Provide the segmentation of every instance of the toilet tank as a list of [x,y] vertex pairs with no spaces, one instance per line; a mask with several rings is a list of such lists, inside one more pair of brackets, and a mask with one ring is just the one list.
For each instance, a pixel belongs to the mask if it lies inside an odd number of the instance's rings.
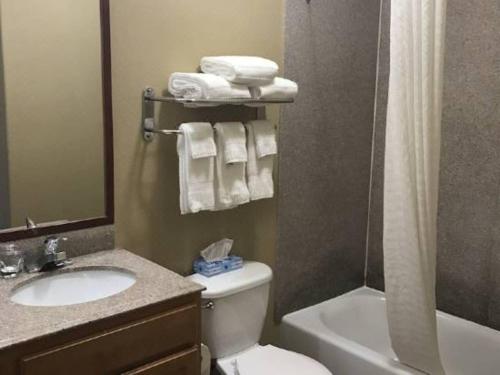
[[[202,302],[205,306],[202,310],[202,342],[206,344],[210,350],[213,358],[221,358],[238,353],[258,343],[261,334],[267,311],[270,284],[272,273],[271,268],[262,263],[254,262],[245,262],[242,269],[237,270],[210,277],[206,277],[197,273],[188,277],[193,281],[205,286],[206,290],[202,292]],[[205,307],[208,302],[213,302],[213,308]]]

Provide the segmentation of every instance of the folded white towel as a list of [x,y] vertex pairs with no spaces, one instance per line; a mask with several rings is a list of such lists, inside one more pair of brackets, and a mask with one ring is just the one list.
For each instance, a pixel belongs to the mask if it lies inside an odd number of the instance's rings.
[[254,132],[254,126],[251,122],[244,125],[247,130],[247,144],[248,158],[246,171],[248,188],[250,193],[250,199],[255,200],[273,197],[274,193],[273,172],[274,155],[270,155],[258,158],[256,151],[256,146]]
[[[245,144],[243,142],[243,150],[240,150],[239,140],[236,149],[234,141],[239,139],[242,135],[245,140],[245,130],[242,123],[218,123],[214,125],[215,131],[215,137],[218,150],[216,158],[215,198],[216,204],[215,210],[221,210],[235,207],[242,204],[249,202],[250,196],[246,181],[245,168],[246,164],[242,159],[240,153],[243,152],[245,161],[247,157]],[[229,148],[237,153],[229,152],[230,156],[238,156],[241,162],[226,163]],[[237,137],[233,137],[228,134],[237,134]]]
[[194,73],[172,73],[169,79],[168,90],[173,96],[189,99],[228,99],[251,98],[248,87],[231,83],[221,77],[212,74]]
[[182,131],[182,135],[178,136],[177,143],[177,149],[179,160],[179,170],[180,204],[181,214],[194,213],[204,210],[213,210],[215,206],[214,179],[214,157],[216,154],[216,149],[213,134],[213,130],[210,123],[184,123],[178,128]]
[[252,126],[257,158],[261,158],[269,155],[273,155],[277,154],[277,146],[275,129],[272,123],[266,120],[256,120],[248,122]]
[[200,64],[202,72],[211,73],[220,76],[233,83],[244,84],[249,86],[264,85],[271,83],[274,78],[277,74],[279,69],[278,65],[273,61],[259,57],[245,56],[214,56],[210,57],[203,57]]
[[[224,157],[223,161],[227,164],[245,162],[247,162],[246,135],[245,128],[241,122],[225,122],[223,123],[217,123],[214,125],[217,137],[222,139],[223,145],[222,151]],[[219,148],[219,152],[221,152],[221,148]]]
[[276,77],[271,84],[262,86],[250,87],[250,91],[253,98],[260,99],[291,99],[295,98],[298,93],[298,85],[293,81],[280,77]]

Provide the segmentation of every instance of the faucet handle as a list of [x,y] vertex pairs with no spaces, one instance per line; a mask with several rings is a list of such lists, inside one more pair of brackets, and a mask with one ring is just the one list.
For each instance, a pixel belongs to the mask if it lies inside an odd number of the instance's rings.
[[27,230],[28,229],[35,229],[37,228],[37,224],[28,216],[26,216],[25,221]]
[[44,243],[45,247],[45,253],[48,254],[56,254],[59,246],[59,242],[62,241],[66,241],[67,237],[50,236],[45,239]]
[[59,247],[60,241],[65,241],[68,239],[65,237],[59,237],[54,235],[46,238],[44,242],[44,254],[42,258],[41,258],[39,270],[42,271],[60,267],[71,264],[71,260],[68,259],[65,251],[58,251]]

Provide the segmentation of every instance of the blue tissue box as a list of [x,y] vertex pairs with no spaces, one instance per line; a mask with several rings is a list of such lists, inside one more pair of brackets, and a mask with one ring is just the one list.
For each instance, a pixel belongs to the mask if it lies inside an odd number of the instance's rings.
[[193,268],[194,272],[201,274],[208,277],[238,269],[243,267],[243,258],[239,257],[240,256],[231,255],[219,261],[209,262],[206,261],[201,257],[195,260],[193,264]]
[[229,256],[229,257],[223,260],[222,259],[224,270],[224,272],[226,272],[242,268],[243,266],[243,258],[238,256]]

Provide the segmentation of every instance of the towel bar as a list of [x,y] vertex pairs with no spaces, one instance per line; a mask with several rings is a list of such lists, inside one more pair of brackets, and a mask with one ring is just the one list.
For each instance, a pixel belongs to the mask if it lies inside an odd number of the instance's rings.
[[168,135],[180,135],[183,133],[179,130],[175,130],[157,129],[155,125],[154,114],[154,102],[165,102],[169,103],[190,104],[194,105],[198,104],[211,105],[235,105],[258,104],[282,104],[293,103],[295,99],[215,99],[211,100],[207,99],[191,99],[179,98],[168,96],[156,96],[153,87],[146,87],[143,93],[143,113],[142,130],[144,140],[149,142],[153,140],[155,134]]

